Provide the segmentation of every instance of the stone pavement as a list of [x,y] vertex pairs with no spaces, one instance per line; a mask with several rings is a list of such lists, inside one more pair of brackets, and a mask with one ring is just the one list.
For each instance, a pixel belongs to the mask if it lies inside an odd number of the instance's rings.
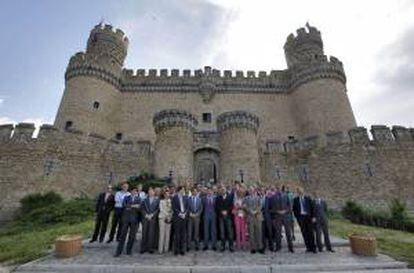
[[115,272],[119,273],[124,272],[132,273],[151,272],[172,272],[199,273],[206,272],[210,273],[217,272],[229,273],[244,272],[352,272],[368,273],[373,272],[387,273],[408,272],[414,273],[414,270],[406,269],[406,264],[395,260],[385,255],[379,255],[375,257],[362,257],[351,254],[347,241],[333,237],[332,241],[336,253],[324,252],[316,254],[312,253],[306,253],[301,238],[296,238],[294,254],[288,252],[285,246],[280,253],[252,254],[246,251],[227,252],[201,251],[192,251],[183,256],[175,256],[170,253],[164,254],[139,254],[139,241],[132,256],[124,255],[118,258],[113,257],[116,244],[96,243],[90,244],[84,240],[83,254],[72,258],[64,259],[58,259],[51,255],[18,267],[15,272],[23,273],[44,272],[58,272],[62,273],[77,272],[101,272],[106,273]]

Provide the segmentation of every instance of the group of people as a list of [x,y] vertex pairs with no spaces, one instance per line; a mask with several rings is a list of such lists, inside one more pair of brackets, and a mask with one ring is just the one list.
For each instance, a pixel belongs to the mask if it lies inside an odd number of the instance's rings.
[[[267,250],[276,252],[282,249],[282,226],[286,237],[288,251],[294,252],[293,243],[295,239],[294,228],[295,218],[301,230],[307,252],[322,252],[325,245],[327,251],[335,252],[331,246],[328,229],[327,214],[327,203],[319,197],[312,198],[304,192],[302,188],[298,188],[296,195],[286,187],[246,187],[236,180],[232,186],[222,186],[216,185],[209,187],[197,185],[191,187],[177,186],[166,186],[162,188],[150,188],[145,193],[140,186],[129,189],[128,182],[123,182],[120,190],[113,194],[112,186],[108,185],[106,191],[100,194],[96,203],[96,218],[95,229],[90,242],[104,241],[111,212],[113,211],[111,227],[107,243],[112,242],[115,238],[118,243],[114,257],[120,256],[124,250],[126,242],[126,254],[131,255],[133,247],[140,224],[142,225],[142,236],[140,253],[164,253],[172,249],[174,255],[183,255],[192,249],[196,251],[208,249],[233,252],[235,248],[239,250],[248,250],[252,253],[263,253]],[[322,234],[324,238],[324,245],[322,243]]]

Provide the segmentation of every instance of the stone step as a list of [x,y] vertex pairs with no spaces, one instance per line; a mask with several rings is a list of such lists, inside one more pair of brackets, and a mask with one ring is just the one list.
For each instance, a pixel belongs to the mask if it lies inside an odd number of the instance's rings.
[[65,264],[49,264],[45,265],[37,264],[29,264],[21,266],[16,272],[21,273],[33,273],[37,272],[54,273],[102,273],[144,273],[153,272],[186,273],[251,273],[270,273],[285,272],[289,273],[318,272],[359,272],[363,273],[376,272],[386,272],[393,273],[402,272],[413,273],[414,270],[406,269],[406,264],[401,262],[374,262],[376,263],[350,264],[336,264],[324,263],[315,265],[315,264],[263,265],[241,266],[146,266],[140,266],[124,264],[120,265],[105,264],[95,265]]

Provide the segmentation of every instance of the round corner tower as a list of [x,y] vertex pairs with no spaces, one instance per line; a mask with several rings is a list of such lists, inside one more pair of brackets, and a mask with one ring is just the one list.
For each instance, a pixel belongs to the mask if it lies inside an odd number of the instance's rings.
[[247,182],[256,182],[260,180],[259,156],[257,140],[257,133],[259,126],[259,118],[255,115],[246,111],[232,111],[230,112],[226,112],[218,116],[217,121],[217,126],[219,134],[220,157],[220,178],[221,182],[231,181],[237,178],[242,179]]
[[323,44],[320,31],[307,23],[306,28],[298,28],[296,36],[290,33],[284,46],[286,60],[291,77],[291,84],[290,88],[291,96],[291,107],[298,131],[301,137],[323,134],[329,131],[345,131],[356,126],[355,118],[347,95],[346,84],[346,78],[342,63],[337,58],[333,57],[328,58],[324,53]]
[[83,131],[87,133],[93,132],[109,138],[113,137],[117,128],[114,128],[118,117],[120,96],[119,87],[123,64],[127,54],[128,40],[122,31],[109,25],[100,25],[95,26],[91,31],[87,44],[86,52],[81,52],[77,53],[71,58],[65,73],[65,88],[64,92],[55,121],[55,126],[61,129],[69,129],[71,128]]
[[180,182],[189,178],[193,178],[193,134],[198,122],[196,118],[190,113],[186,111],[177,109],[168,109],[156,113],[153,118],[153,124],[156,135],[154,157],[154,172],[157,177],[166,177],[172,175],[175,183]]

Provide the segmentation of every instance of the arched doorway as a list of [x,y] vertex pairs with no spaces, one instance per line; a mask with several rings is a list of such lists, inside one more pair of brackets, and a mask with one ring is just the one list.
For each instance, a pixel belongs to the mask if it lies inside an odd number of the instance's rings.
[[217,150],[210,148],[202,148],[194,151],[194,182],[197,183],[207,184],[208,183],[212,184],[216,183],[218,179],[219,169],[219,153]]

